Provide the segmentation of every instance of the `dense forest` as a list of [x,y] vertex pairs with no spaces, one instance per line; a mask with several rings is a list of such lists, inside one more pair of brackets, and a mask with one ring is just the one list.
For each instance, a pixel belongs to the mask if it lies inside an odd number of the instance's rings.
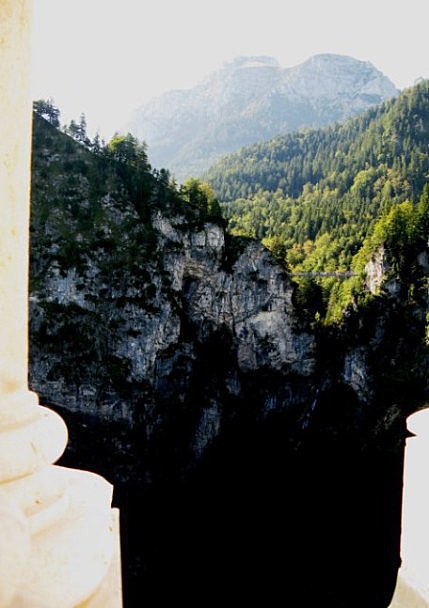
[[417,203],[429,176],[428,136],[429,132],[429,82],[425,81],[401,94],[399,98],[385,103],[346,123],[319,130],[304,130],[244,148],[240,152],[225,157],[207,173],[206,177],[224,203],[231,233],[252,236],[262,240],[295,272],[349,271],[354,257],[379,218],[389,213],[393,206],[406,201]]

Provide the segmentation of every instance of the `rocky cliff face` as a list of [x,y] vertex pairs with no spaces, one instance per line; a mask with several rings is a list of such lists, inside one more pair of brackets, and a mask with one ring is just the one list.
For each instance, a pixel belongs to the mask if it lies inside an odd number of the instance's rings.
[[[305,320],[295,302],[295,286],[283,268],[255,241],[229,237],[220,222],[207,221],[202,211],[176,199],[159,179],[152,178],[152,191],[143,208],[132,201],[115,164],[93,155],[47,125],[37,124],[34,143],[31,283],[31,384],[44,401],[58,408],[67,420],[72,437],[64,462],[96,470],[115,483],[123,518],[122,529],[127,605],[135,607],[135,596],[153,607],[179,598],[192,607],[230,599],[238,604],[257,598],[261,605],[276,606],[279,596],[295,605],[310,606],[321,598],[334,607],[387,606],[393,589],[399,557],[402,456],[406,413],[424,402],[428,361],[422,345],[427,305],[427,252],[422,252],[411,287],[403,280],[400,292],[381,294],[348,316],[343,328],[325,329]],[[373,261],[373,275],[367,283],[381,288],[388,261],[381,252]]]
[[[170,424],[169,418],[182,416],[186,420],[189,454],[192,461],[214,437],[222,433],[224,424],[242,407],[243,385],[252,374],[269,373],[285,378],[309,378],[315,371],[315,338],[299,325],[292,302],[293,286],[283,270],[274,263],[270,255],[260,244],[250,241],[237,253],[226,246],[224,228],[211,222],[189,228],[183,215],[167,218],[158,210],[151,219],[155,234],[153,259],[146,264],[144,282],[139,286],[128,268],[124,268],[121,283],[107,286],[104,263],[91,256],[79,272],[73,267],[61,270],[54,264],[44,277],[43,288],[32,296],[32,368],[33,387],[47,400],[65,405],[69,410],[125,423],[131,427],[138,421],[147,440]],[[261,416],[269,410],[289,407],[276,386],[266,386],[257,406]],[[66,360],[80,373],[72,380],[65,367]],[[110,378],[99,371],[104,365]],[[87,363],[83,366],[78,361],[81,356]],[[144,296],[150,287],[150,298]]]
[[169,92],[138,109],[127,128],[148,143],[152,160],[156,167],[168,167],[180,179],[192,175],[199,175],[225,153],[234,151],[245,145],[283,134],[304,127],[319,127],[335,121],[341,121],[374,105],[397,95],[397,91],[391,81],[369,63],[338,55],[325,54],[315,56],[300,65],[290,68],[281,68],[275,59],[268,57],[238,57],[192,89]]

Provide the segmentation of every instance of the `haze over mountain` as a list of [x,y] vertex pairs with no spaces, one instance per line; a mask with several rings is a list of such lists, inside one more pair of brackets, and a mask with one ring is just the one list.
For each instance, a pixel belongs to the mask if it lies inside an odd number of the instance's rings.
[[320,54],[295,67],[282,68],[274,58],[262,56],[236,58],[192,88],[167,92],[136,110],[127,127],[133,134],[147,142],[152,164],[157,167],[168,167],[180,180],[190,175],[199,175],[224,153],[234,151],[247,144],[266,139],[304,127],[319,127],[335,121],[342,121],[351,116],[362,112],[373,105],[396,96],[398,92],[393,83],[370,63],[345,56],[330,54]]

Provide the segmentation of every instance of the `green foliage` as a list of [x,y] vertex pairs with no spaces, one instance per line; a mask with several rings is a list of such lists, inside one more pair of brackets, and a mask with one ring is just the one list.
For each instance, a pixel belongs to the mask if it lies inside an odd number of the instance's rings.
[[146,144],[140,141],[130,133],[126,135],[120,135],[116,133],[107,145],[107,150],[113,159],[121,164],[125,164],[136,169],[148,169],[149,165],[147,155]]
[[391,208],[383,214],[374,226],[372,231],[365,240],[361,249],[354,259],[352,265],[353,269],[358,273],[363,271],[364,266],[373,252],[382,246],[387,249],[392,268],[396,273],[408,270],[407,266],[420,252],[424,251],[427,246],[429,234],[429,185],[427,185],[418,203],[414,204],[408,200]]
[[86,131],[87,127],[85,115],[82,112],[79,123],[77,123],[72,119],[69,124],[69,125],[64,127],[64,132],[71,137],[76,141],[88,147],[91,147],[91,142],[87,135]]
[[393,278],[398,281],[401,287],[403,298],[409,301],[415,300],[422,291],[424,280],[424,273],[417,261],[418,255],[427,250],[429,210],[429,186],[426,186],[418,203],[414,204],[409,201],[405,201],[394,206],[384,212],[365,239],[361,248],[352,260],[351,267],[355,276],[344,282],[339,282],[330,290],[326,321],[331,322],[340,320],[345,309],[355,302],[362,302],[370,297],[363,287],[365,275],[365,267],[372,256],[377,252],[383,251],[386,256],[386,280]]
[[303,319],[310,322],[318,321],[325,316],[325,312],[326,308],[324,303],[322,287],[311,277],[304,277],[300,279],[294,293],[293,300],[297,310],[298,315]]
[[320,130],[307,130],[276,138],[268,142],[252,145],[235,154],[227,156],[211,169],[206,176],[224,204],[231,231],[236,234],[245,234],[269,242],[274,237],[281,240],[286,250],[286,258],[293,271],[346,270],[378,218],[392,207],[407,200],[416,202],[429,176],[429,157],[427,143],[429,135],[429,81],[406,91],[397,99],[386,103],[347,123]]
[[153,189],[155,185],[147,155],[147,148],[145,143],[140,141],[130,133],[126,135],[120,135],[116,133],[109,142],[104,151],[104,155],[114,167],[123,182],[138,212],[143,219],[148,220],[148,205]]
[[[129,137],[115,139],[109,150],[101,148],[95,153],[56,129],[36,114],[33,131],[32,201],[31,231],[32,235],[32,277],[33,287],[41,282],[44,273],[49,273],[55,266],[63,276],[71,269],[76,269],[79,274],[84,273],[93,255],[98,255],[100,268],[110,289],[123,282],[124,270],[133,271],[134,280],[140,284],[143,294],[145,286],[142,268],[156,253],[155,233],[150,220],[149,206],[168,204],[169,198],[176,196],[165,182],[165,174],[153,175],[148,164],[144,145]],[[158,200],[158,193],[164,190],[164,200]]]
[[[429,178],[429,82],[425,81],[390,101],[344,124],[318,130],[306,130],[243,148],[240,152],[225,157],[209,171],[206,177],[223,201],[231,233],[250,236],[262,240],[280,262],[285,263],[293,273],[316,273],[315,279],[322,290],[327,322],[333,322],[340,319],[347,307],[362,295],[364,267],[375,250],[383,243],[388,250],[394,266],[404,266],[414,254],[417,241],[421,248],[429,232],[428,216],[429,192],[427,186],[421,201],[415,206]],[[353,270],[356,276],[324,277],[321,273],[331,272],[342,273]]]
[[60,113],[59,109],[55,106],[52,99],[46,100],[39,100],[33,102],[33,109],[35,113],[39,116],[43,118],[51,124],[54,128],[59,128],[60,124],[59,117],[60,117]]
[[375,242],[383,242],[396,259],[399,265],[409,249],[414,246],[417,239],[418,231],[418,216],[414,206],[410,201],[406,201],[391,208],[389,212],[382,216],[375,226],[373,233],[373,238]]
[[180,189],[179,193],[182,199],[200,212],[201,218],[203,220],[209,220],[217,222],[222,222],[223,220],[222,211],[218,199],[217,199],[211,186],[207,183],[195,178],[190,178],[184,182]]
[[287,251],[285,245],[283,241],[280,237],[276,236],[265,237],[262,242],[271,252],[273,256],[277,263],[281,265],[286,265],[287,260],[286,257]]
[[417,232],[418,238],[422,240],[427,242],[429,237],[429,183],[425,187],[422,195],[417,206]]

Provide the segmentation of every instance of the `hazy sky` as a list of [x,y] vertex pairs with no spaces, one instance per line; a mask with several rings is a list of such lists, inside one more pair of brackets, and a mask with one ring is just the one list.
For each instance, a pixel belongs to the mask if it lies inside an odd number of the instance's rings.
[[33,95],[35,99],[53,97],[67,122],[85,112],[91,132],[98,128],[107,138],[125,122],[131,110],[146,100],[168,89],[190,87],[225,62],[239,55],[273,55],[283,67],[297,65],[316,53],[329,52],[349,55],[362,60],[369,60],[400,88],[412,85],[418,77],[429,77],[429,47],[427,33],[429,18],[429,2],[424,0],[293,0],[90,0],[34,0],[34,39],[33,46],[34,68]]

